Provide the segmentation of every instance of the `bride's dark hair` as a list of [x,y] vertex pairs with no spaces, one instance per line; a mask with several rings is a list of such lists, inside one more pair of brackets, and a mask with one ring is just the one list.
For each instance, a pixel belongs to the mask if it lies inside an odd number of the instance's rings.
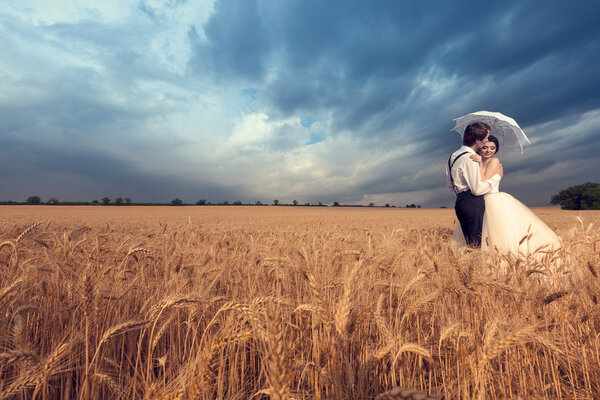
[[496,154],[498,153],[500,149],[500,145],[498,139],[494,136],[490,134],[488,138],[488,141],[493,142],[495,144],[496,148]]

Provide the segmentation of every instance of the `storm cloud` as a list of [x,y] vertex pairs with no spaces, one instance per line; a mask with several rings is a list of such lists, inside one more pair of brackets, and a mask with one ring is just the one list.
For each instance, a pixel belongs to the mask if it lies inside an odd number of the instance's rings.
[[321,1],[229,0],[201,2],[173,1],[81,1],[58,10],[33,0],[0,6],[0,34],[3,48],[0,57],[0,136],[4,141],[0,151],[2,200],[22,200],[33,194],[68,200],[90,200],[103,197],[129,197],[136,201],[167,201],[177,196],[185,201],[280,201],[398,204],[415,203],[432,207],[452,205],[453,198],[445,186],[444,166],[448,155],[459,145],[459,134],[451,133],[452,119],[477,110],[499,111],[516,119],[532,141],[522,154],[500,154],[506,171],[501,187],[529,205],[545,205],[559,189],[599,178],[600,155],[600,26],[595,21],[600,5],[592,0],[574,5],[556,0],[540,4],[518,1],[489,4],[473,1],[442,3],[398,1]]

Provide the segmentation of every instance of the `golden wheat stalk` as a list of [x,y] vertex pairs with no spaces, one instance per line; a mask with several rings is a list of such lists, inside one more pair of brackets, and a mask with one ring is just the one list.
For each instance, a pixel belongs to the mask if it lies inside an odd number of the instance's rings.
[[166,321],[162,323],[162,324],[156,332],[156,333],[152,332],[151,337],[151,344],[149,352],[150,356],[151,355],[158,344],[158,343],[167,330],[169,326],[174,319],[174,315],[172,315],[168,317]]
[[151,322],[148,320],[131,320],[113,326],[104,332],[90,363],[90,367],[94,365],[94,363],[98,356],[102,346],[106,342],[113,337],[126,333],[126,332],[141,328],[149,324]]
[[32,360],[36,362],[40,360],[38,354],[30,350],[24,349],[18,349],[16,350],[9,350],[0,354],[0,365],[16,363],[27,360]]
[[384,342],[388,343],[394,341],[394,336],[387,323],[384,319],[382,315],[383,302],[385,297],[382,293],[379,298],[376,307],[374,311],[374,318],[378,329],[380,333],[383,337]]
[[561,291],[554,292],[546,296],[542,301],[543,304],[549,304],[563,297],[569,293],[569,291],[563,291],[565,290]]
[[499,339],[484,350],[483,357],[486,360],[490,360],[495,358],[501,353],[509,347],[512,343],[521,341],[524,338],[529,337],[539,328],[533,325],[521,328],[511,332]]
[[318,313],[322,323],[326,326],[328,326],[331,324],[331,320],[329,310],[324,299],[323,300],[322,291],[314,275],[309,271],[303,271],[304,276],[307,280],[312,296],[317,305]]
[[165,310],[171,307],[179,307],[188,306],[200,303],[203,301],[200,297],[193,295],[171,295],[152,307],[150,309],[147,314],[149,318],[153,319],[160,315]]
[[275,306],[272,303],[268,305],[265,313],[267,325],[268,354],[267,355],[267,380],[269,384],[270,397],[277,400],[285,400],[290,398],[290,391],[289,384],[290,380],[289,361],[289,355],[286,344],[282,324],[282,317],[280,308]]
[[0,304],[4,301],[7,296],[15,289],[19,287],[24,281],[24,277],[18,277],[18,278],[13,281],[13,282],[1,289],[0,290]]
[[406,343],[397,348],[396,353],[392,362],[392,365],[395,365],[399,357],[404,353],[412,353],[420,356],[426,358],[431,358],[431,352],[424,347],[414,343]]
[[334,324],[337,332],[340,337],[346,337],[352,302],[352,294],[354,290],[355,282],[355,278],[359,269],[360,263],[356,263],[354,267],[351,269],[344,282],[344,291],[341,299],[338,303],[334,317]]
[[30,232],[41,224],[43,222],[36,222],[23,231],[16,239],[15,241],[15,245],[18,244],[21,239]]
[[587,267],[590,272],[594,278],[598,278],[598,274],[595,267],[594,267],[590,261],[587,262]]
[[118,268],[119,269],[124,265],[129,256],[139,253],[145,254],[147,257],[157,259],[161,257],[152,251],[151,250],[139,247],[137,247],[129,250],[123,258]]
[[117,378],[112,376],[107,373],[97,372],[91,375],[91,379],[97,384],[101,385],[109,389],[111,393],[112,393],[118,398],[126,398],[126,392],[122,384],[123,383],[118,382]]
[[8,246],[12,248],[13,252],[15,252],[17,251],[15,243],[14,243],[11,241],[5,241],[1,243],[0,244],[0,249],[1,249],[6,246]]
[[77,339],[71,339],[55,347],[51,353],[49,354],[41,365],[35,381],[36,385],[34,391],[33,398],[36,398],[37,393],[45,387],[51,377],[61,374],[67,371],[66,366],[67,358],[70,354],[71,350]]
[[0,394],[0,399],[8,399],[28,389],[34,388],[36,386],[41,367],[38,365],[27,369],[19,374],[15,380],[2,392]]

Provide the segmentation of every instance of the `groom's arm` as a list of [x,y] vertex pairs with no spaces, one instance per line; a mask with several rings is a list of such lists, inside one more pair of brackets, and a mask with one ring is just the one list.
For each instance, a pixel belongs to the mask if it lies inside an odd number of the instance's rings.
[[500,174],[496,174],[488,180],[484,181],[481,180],[481,175],[480,168],[478,163],[468,158],[464,165],[465,171],[465,178],[470,189],[472,194],[476,196],[483,195],[490,192],[494,186],[498,183],[501,178]]

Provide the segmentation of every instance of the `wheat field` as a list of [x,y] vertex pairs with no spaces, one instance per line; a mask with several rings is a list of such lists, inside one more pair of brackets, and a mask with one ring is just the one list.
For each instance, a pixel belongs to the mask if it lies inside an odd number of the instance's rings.
[[454,252],[447,244],[453,228],[453,209],[428,209],[280,207],[122,207],[2,206],[0,216],[0,399],[507,399],[591,399],[600,397],[600,231],[600,211],[575,212],[548,208],[533,209],[564,240],[562,250],[539,257],[514,258],[471,251]]

